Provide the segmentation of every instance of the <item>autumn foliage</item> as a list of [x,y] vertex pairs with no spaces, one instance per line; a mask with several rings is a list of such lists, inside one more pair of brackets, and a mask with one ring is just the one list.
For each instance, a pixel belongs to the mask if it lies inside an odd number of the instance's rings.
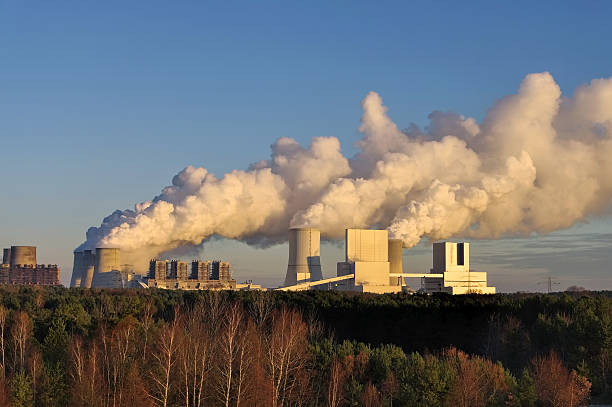
[[[242,301],[239,295],[216,292],[184,293],[156,293],[128,291],[110,296],[86,292],[83,299],[84,306],[69,300],[69,296],[49,298],[35,291],[21,297],[5,297],[0,306],[0,406],[128,407],[181,406],[188,407],[391,406],[517,406],[582,406],[589,402],[591,383],[581,372],[567,368],[566,360],[553,352],[543,353],[527,359],[520,370],[509,370],[494,358],[468,353],[453,347],[421,352],[408,352],[394,344],[373,345],[353,340],[335,340],[332,328],[323,326],[314,316],[316,309],[306,312],[283,302],[274,302],[273,293],[253,293],[248,301]],[[526,338],[518,321],[510,319],[499,330],[504,348],[496,351],[521,353],[521,345],[509,350],[515,338]]]

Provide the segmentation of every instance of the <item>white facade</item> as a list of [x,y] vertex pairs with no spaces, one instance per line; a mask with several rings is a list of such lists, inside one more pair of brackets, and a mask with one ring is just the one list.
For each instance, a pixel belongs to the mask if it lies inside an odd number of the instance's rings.
[[470,271],[469,253],[469,243],[440,242],[433,245],[433,267],[431,270],[431,274],[442,275],[442,277],[429,277],[425,276],[423,282],[425,291],[430,293],[435,292],[445,292],[451,294],[465,294],[470,293],[495,294],[495,287],[491,287],[487,286],[487,272],[474,272]]
[[[339,282],[335,288],[342,290],[377,293],[401,292],[401,284],[390,284],[390,274],[391,264],[389,260],[389,247],[397,243],[391,244],[388,238],[388,230],[345,229],[345,261],[337,264],[337,276],[353,275],[352,279]],[[394,246],[394,267],[397,267],[397,248]],[[401,245],[399,255],[399,266],[401,270]],[[392,279],[397,282],[397,278]]]
[[347,229],[345,231],[345,262],[388,262],[388,230]]

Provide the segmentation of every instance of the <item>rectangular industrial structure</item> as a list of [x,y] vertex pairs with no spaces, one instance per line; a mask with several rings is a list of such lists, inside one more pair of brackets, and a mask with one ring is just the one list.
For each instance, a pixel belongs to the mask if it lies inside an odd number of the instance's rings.
[[442,277],[424,277],[424,287],[427,292],[445,292],[451,294],[464,294],[468,293],[495,294],[495,287],[487,286],[487,272],[474,272],[470,270],[469,253],[469,243],[438,242],[433,244],[433,267],[430,271],[431,274],[438,274]]
[[149,262],[149,271],[146,286],[151,287],[169,289],[196,290],[209,289],[217,290],[226,289],[237,289],[236,281],[231,278],[230,263],[221,261],[209,261],[193,260],[189,269],[187,262],[176,260],[171,261],[154,259]]

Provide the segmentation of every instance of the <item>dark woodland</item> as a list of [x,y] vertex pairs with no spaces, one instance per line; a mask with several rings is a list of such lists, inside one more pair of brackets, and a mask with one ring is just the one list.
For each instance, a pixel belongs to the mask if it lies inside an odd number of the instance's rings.
[[190,292],[155,290],[90,290],[55,288],[7,287],[0,289],[0,406],[188,406],[577,406],[612,400],[612,296],[610,292],[586,293],[492,295],[362,295],[334,292]]

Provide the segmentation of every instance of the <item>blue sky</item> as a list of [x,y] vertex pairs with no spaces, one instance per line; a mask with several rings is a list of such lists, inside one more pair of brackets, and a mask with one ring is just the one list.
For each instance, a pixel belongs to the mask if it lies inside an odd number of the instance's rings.
[[[358,103],[371,89],[380,93],[399,127],[425,123],[432,110],[451,110],[480,120],[495,100],[514,91],[527,73],[550,71],[565,93],[571,95],[575,87],[592,79],[612,75],[610,2],[295,2],[228,2],[106,1],[25,2],[0,0],[0,169],[3,174],[0,231],[0,244],[38,244],[40,261],[61,263],[64,282],[69,280],[72,249],[83,241],[85,230],[116,209],[126,209],[157,194],[187,164],[203,166],[219,175],[269,156],[269,147],[279,136],[293,137],[306,146],[313,136],[335,136],[341,140],[344,154],[353,155],[361,111]],[[611,289],[612,221],[605,217],[558,234],[561,241],[581,243],[550,257],[557,235],[496,242],[473,243],[472,263],[490,269],[490,279],[504,290],[541,290],[534,282],[545,275],[559,275],[565,286],[574,284]],[[223,256],[236,265],[237,276],[271,283],[283,281],[286,248],[281,246],[265,251],[250,249],[239,243],[213,242],[205,251]],[[430,266],[429,248],[424,246],[405,253],[405,265],[419,269]],[[595,237],[605,237],[588,259],[578,256],[584,243]],[[324,246],[328,276],[342,250]],[[573,268],[557,263],[562,255]],[[532,249],[534,241],[548,248]]]

